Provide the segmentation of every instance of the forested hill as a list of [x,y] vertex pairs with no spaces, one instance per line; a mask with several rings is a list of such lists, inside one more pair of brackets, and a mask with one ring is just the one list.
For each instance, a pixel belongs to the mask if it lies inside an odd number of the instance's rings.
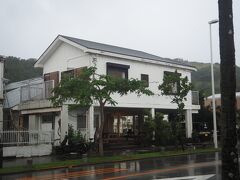
[[[211,72],[210,63],[203,63],[195,62],[190,62],[190,64],[194,66],[199,70],[196,72],[192,72],[192,80],[194,87],[194,89],[199,91],[202,90],[204,91],[205,95],[206,96],[211,95]],[[216,63],[217,64],[214,64],[215,89],[215,93],[219,93],[220,91],[220,64]],[[239,93],[240,89],[240,67],[237,66],[236,69],[237,88],[236,89]]]
[[[11,81],[9,82],[14,82],[31,78],[38,77],[42,75],[42,69],[40,68],[34,68],[33,66],[36,60],[37,59],[29,59],[27,60],[14,57],[7,57],[5,64],[5,78],[9,79]],[[194,66],[199,70],[196,72],[192,72],[192,81],[194,85],[194,90],[204,90],[206,96],[210,95],[211,93],[211,76],[210,65],[209,63],[189,62],[189,64]],[[219,64],[215,64],[214,66],[215,78],[215,92],[218,93],[220,92],[220,68]],[[240,68],[238,67],[236,68],[237,78],[237,91],[240,91]]]
[[35,68],[33,67],[35,62],[36,62],[36,59],[29,59],[27,60],[9,56],[10,57],[6,57],[4,74],[4,78],[8,79],[11,81],[9,82],[14,82],[28,79],[36,77],[42,76],[42,69],[40,68]]

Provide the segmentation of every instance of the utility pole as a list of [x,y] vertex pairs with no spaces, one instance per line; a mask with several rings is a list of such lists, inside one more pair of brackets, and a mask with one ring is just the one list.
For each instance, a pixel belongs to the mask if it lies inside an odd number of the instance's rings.
[[236,146],[237,144],[236,121],[236,74],[235,55],[234,38],[233,17],[232,0],[218,0],[219,8],[219,28],[220,50],[220,56],[221,60],[220,71],[221,103],[221,130],[222,154],[222,180],[235,180],[240,179],[239,174],[239,166],[238,151]]

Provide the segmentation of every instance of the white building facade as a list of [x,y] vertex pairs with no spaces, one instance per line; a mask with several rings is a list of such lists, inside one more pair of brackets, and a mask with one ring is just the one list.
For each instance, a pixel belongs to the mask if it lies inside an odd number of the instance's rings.
[[[140,133],[144,118],[144,111],[149,110],[154,117],[156,112],[162,112],[169,117],[177,108],[176,104],[172,104],[170,96],[159,96],[160,92],[157,86],[162,83],[165,72],[174,72],[176,69],[184,78],[186,75],[191,82],[191,72],[197,69],[182,62],[172,60],[163,58],[143,52],[89,41],[87,41],[75,38],[59,35],[46,50],[41,56],[35,64],[35,67],[39,67],[43,68],[44,89],[42,93],[46,94],[46,82],[51,82],[53,87],[59,83],[63,74],[68,73],[76,74],[84,67],[97,66],[97,74],[116,74],[124,78],[136,78],[140,80],[146,80],[149,85],[149,89],[157,94],[151,97],[143,95],[139,97],[135,94],[131,94],[121,97],[116,93],[113,98],[118,104],[114,107],[107,104],[104,112],[106,117],[104,127],[105,138],[109,137],[108,134],[116,134],[120,135],[124,133],[124,129],[131,128],[136,135]],[[99,114],[98,103],[94,104],[88,109],[80,109],[69,112],[67,103],[59,107],[53,107],[49,100],[43,98],[38,100],[30,99],[21,103],[17,108],[23,116],[23,121],[28,121],[28,129],[50,129],[54,130],[54,138],[62,140],[68,131],[69,123],[75,130],[79,130],[84,134],[87,139],[93,139],[96,127],[99,125]],[[194,93],[190,92],[187,96],[187,100],[185,103],[185,114],[186,136],[191,138],[192,130],[192,113],[197,113],[200,107],[197,102],[197,97],[193,97]]]

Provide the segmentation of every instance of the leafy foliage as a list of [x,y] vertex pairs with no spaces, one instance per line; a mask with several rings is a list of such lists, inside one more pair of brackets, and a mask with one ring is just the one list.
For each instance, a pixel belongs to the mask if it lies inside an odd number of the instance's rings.
[[[143,140],[144,145],[146,146],[154,144],[158,146],[162,146],[171,145],[175,144],[176,138],[177,137],[173,136],[171,124],[167,121],[164,121],[163,118],[163,114],[157,112],[155,118],[150,117],[150,116],[144,121],[143,128],[144,133]],[[152,133],[155,132],[155,134]]]
[[135,93],[138,95],[144,94],[147,95],[153,95],[153,91],[148,90],[143,81],[140,81],[136,79],[126,79],[116,78],[106,75],[100,75],[96,73],[96,67],[90,67],[84,69],[80,75],[76,77],[65,77],[60,83],[53,91],[55,95],[51,99],[54,105],[60,105],[68,101],[72,101],[78,105],[82,107],[87,107],[91,106],[95,102],[99,103],[100,109],[100,127],[96,131],[95,135],[95,139],[99,144],[99,149],[100,155],[103,155],[103,140],[102,135],[104,123],[104,107],[107,103],[114,106],[118,103],[111,97],[115,92],[121,96],[125,95],[129,93]]
[[[183,145],[185,137],[183,129],[181,123],[183,120],[185,103],[184,105],[184,101],[188,100],[186,98],[187,94],[192,90],[192,83],[190,83],[187,77],[181,77],[177,71],[176,70],[175,72],[168,75],[164,76],[163,81],[164,82],[158,86],[160,87],[158,87],[161,92],[162,95],[168,95],[170,96],[172,100],[171,103],[173,103],[177,104],[177,118],[173,121],[171,122],[173,135],[178,141],[182,146],[183,151],[184,150],[184,146]],[[169,94],[173,84],[178,84],[177,91],[176,93]]]
[[174,137],[172,131],[173,131],[171,125],[168,121],[164,121],[163,118],[163,114],[159,113],[157,113],[155,118],[154,120],[156,124],[155,133],[155,144],[158,145],[166,146],[167,145],[173,145],[175,143],[176,139],[176,137]]
[[149,115],[147,119],[146,118],[143,124],[143,130],[144,134],[143,132],[142,142],[144,146],[147,146],[152,145],[153,141],[153,132],[154,132],[156,128],[156,124],[154,120],[155,119],[152,119]]
[[84,69],[82,74],[78,77],[72,78],[64,78],[60,83],[60,85],[53,90],[55,96],[52,97],[52,100],[55,106],[56,105],[62,104],[67,101],[73,101],[77,104],[83,107],[92,105],[95,100],[100,104],[104,104],[108,103],[114,106],[118,103],[112,98],[112,93],[117,93],[122,96],[134,92],[140,95],[140,94],[153,95],[153,93],[145,87],[143,82],[135,79],[129,79],[131,80],[126,79],[114,78],[110,76],[106,75],[100,75],[96,74],[96,67],[90,67]]
[[[171,103],[176,103],[178,107],[178,114],[180,119],[179,120],[179,121],[183,120],[181,118],[185,104],[184,106],[184,101],[188,100],[187,99],[186,97],[190,90],[192,90],[192,83],[190,83],[187,76],[185,77],[181,77],[177,70],[175,72],[168,75],[165,75],[163,78],[163,83],[158,86],[160,87],[158,87],[161,92],[162,95],[168,95],[170,96],[172,100]],[[177,84],[177,92],[175,93],[170,93],[173,87],[173,84]]]
[[69,124],[68,127],[68,139],[69,143],[75,142],[86,143],[86,139],[85,136],[82,135],[80,131],[81,130],[74,130],[72,125]]

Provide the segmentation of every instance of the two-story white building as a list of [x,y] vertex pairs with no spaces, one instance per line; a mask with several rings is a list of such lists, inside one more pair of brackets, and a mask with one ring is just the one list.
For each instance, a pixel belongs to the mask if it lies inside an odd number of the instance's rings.
[[[65,36],[59,35],[50,45],[35,63],[35,67],[39,67],[43,68],[43,76],[44,80],[41,98],[34,99],[34,94],[39,96],[38,92],[34,92],[34,88],[30,87],[29,91],[26,90],[21,92],[21,99],[26,99],[16,108],[20,111],[22,124],[28,124],[28,129],[55,130],[55,139],[59,138],[63,139],[68,130],[68,124],[72,125],[74,129],[79,129],[85,135],[87,139],[94,137],[95,128],[99,125],[99,114],[98,103],[94,104],[88,109],[80,109],[69,112],[67,103],[59,107],[55,107],[44,97],[49,97],[50,89],[58,84],[63,74],[66,73],[74,75],[79,73],[83,67],[88,67],[96,65],[98,74],[107,74],[124,78],[135,78],[146,81],[153,92],[159,95],[158,85],[162,83],[164,74],[173,72],[176,70],[184,77],[186,75],[191,82],[191,72],[197,69],[180,61],[163,58],[140,51],[109,45],[84,40]],[[144,95],[139,97],[135,94],[131,94],[121,97],[117,94],[113,97],[118,103],[116,106],[106,105],[105,112],[104,137],[107,139],[111,135],[116,134],[120,137],[128,128],[136,135],[141,132],[142,127],[146,110],[149,110],[153,117],[157,111],[165,114],[165,117],[171,119],[172,114],[176,111],[176,104],[172,104],[170,96],[162,96],[156,95],[148,97]],[[185,103],[185,114],[186,136],[190,138],[192,131],[192,113],[196,113],[199,109],[197,93],[190,92]]]

